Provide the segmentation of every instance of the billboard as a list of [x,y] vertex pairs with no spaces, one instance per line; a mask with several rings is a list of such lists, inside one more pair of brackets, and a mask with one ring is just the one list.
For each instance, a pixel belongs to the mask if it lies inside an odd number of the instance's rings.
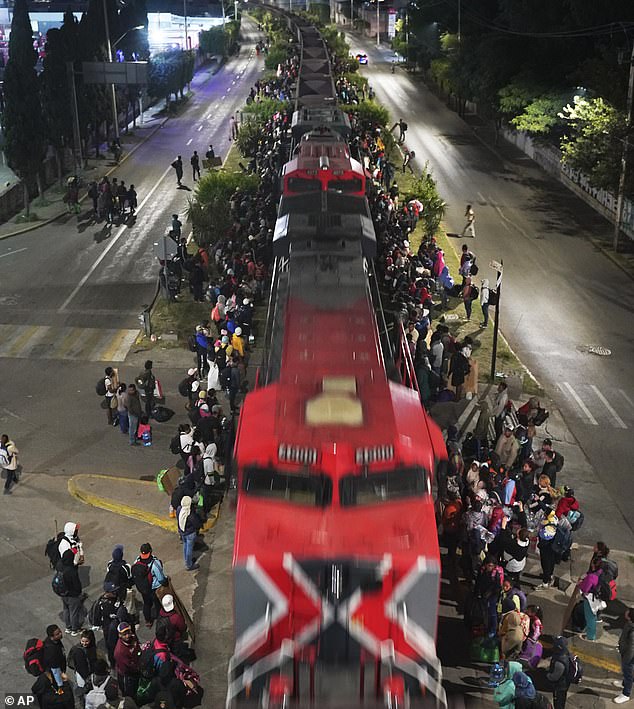
[[148,82],[148,62],[144,61],[140,62],[82,62],[83,79],[84,83],[106,85],[110,84],[123,85],[145,86]]

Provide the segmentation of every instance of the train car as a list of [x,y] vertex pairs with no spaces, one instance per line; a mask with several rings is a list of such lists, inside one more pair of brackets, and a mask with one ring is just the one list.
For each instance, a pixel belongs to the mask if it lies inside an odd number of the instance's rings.
[[[422,408],[407,347],[393,354],[385,330],[372,261],[377,248],[361,170],[341,142],[338,126],[314,125],[309,112],[333,115],[334,85],[321,71],[321,103],[313,70],[323,59],[324,44],[313,28],[299,27],[303,66],[298,82],[297,111],[303,111],[309,131],[297,130],[298,152],[282,171],[283,192],[274,237],[274,270],[265,338],[266,353],[254,390],[244,399],[234,446],[238,493],[233,563],[235,648],[228,672],[227,706],[287,706],[356,707],[372,695],[372,706],[446,706],[441,670],[435,648],[440,577],[440,563],[432,490],[434,476],[447,457],[442,433]],[[337,190],[328,184],[346,167],[359,190]]]

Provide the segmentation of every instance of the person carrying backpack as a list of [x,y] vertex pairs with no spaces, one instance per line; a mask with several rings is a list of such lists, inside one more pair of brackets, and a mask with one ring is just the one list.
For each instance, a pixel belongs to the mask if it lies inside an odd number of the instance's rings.
[[553,709],[565,709],[568,690],[571,683],[570,674],[571,657],[568,648],[568,642],[566,638],[561,636],[556,636],[553,641],[553,654],[551,658],[550,665],[546,677],[552,688],[553,698]]
[[63,634],[58,625],[49,625],[46,629],[46,638],[43,643],[43,652],[42,663],[45,672],[49,672],[52,676],[58,687],[62,687],[66,679],[66,672],[67,664],[65,648],[62,642]]
[[102,630],[109,659],[112,664],[114,660],[114,651],[118,637],[116,632],[112,632],[116,627],[120,621],[118,615],[118,611],[120,604],[117,593],[118,591],[114,584],[110,581],[105,581],[103,585],[104,592],[93,604],[88,615],[89,621],[93,627],[97,627]]
[[115,679],[109,675],[109,669],[107,663],[102,659],[97,659],[94,664],[93,671],[87,680],[85,687],[85,709],[98,709],[103,706],[108,704],[113,705],[120,699],[119,688]]
[[53,582],[53,591],[61,597],[63,606],[63,619],[66,626],[66,632],[74,636],[79,634],[83,621],[86,616],[86,611],[83,604],[82,595],[82,585],[79,577],[78,568],[74,563],[75,555],[71,549],[67,549],[63,554],[57,567]]
[[[83,549],[81,541],[79,537],[79,525],[73,522],[67,522],[64,527],[64,531],[58,542],[57,555],[57,560],[61,559],[65,551],[70,550],[74,552],[74,565],[80,565],[84,563]],[[53,558],[50,559],[55,567],[57,561],[53,562]]]
[[151,627],[154,621],[154,617],[155,613],[158,609],[155,591],[159,586],[164,585],[167,581],[161,561],[153,555],[151,546],[148,542],[140,546],[140,553],[132,567],[132,577],[137,589],[143,598],[143,612],[146,624],[146,627]]
[[119,544],[113,548],[111,561],[108,561],[104,583],[111,582],[117,588],[117,595],[121,603],[125,602],[128,589],[131,589],[134,584],[130,566],[124,559],[124,546]]

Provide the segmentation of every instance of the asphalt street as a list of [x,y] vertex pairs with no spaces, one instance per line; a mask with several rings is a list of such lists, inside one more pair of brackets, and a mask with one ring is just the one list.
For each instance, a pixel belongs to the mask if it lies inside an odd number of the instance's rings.
[[[480,140],[476,132],[427,89],[420,78],[413,78],[400,68],[392,75],[390,65],[393,54],[385,48],[377,49],[371,39],[349,36],[353,54],[363,50],[369,57],[369,64],[361,69],[394,121],[402,117],[408,124],[405,146],[416,151],[416,168],[421,171],[427,161],[447,205],[444,226],[455,235],[457,249],[465,241],[477,255],[481,270],[477,277],[495,278],[495,272],[486,267],[491,259],[504,262],[501,328],[510,345],[564,413],[567,422],[611,496],[610,505],[616,505],[634,529],[634,508],[623,491],[629,489],[634,421],[634,370],[632,328],[634,285],[629,277],[591,245],[588,235],[611,232],[613,227],[582,201],[539,169],[530,159],[506,144],[494,149]],[[476,239],[461,239],[465,204],[472,203],[476,216]],[[588,348],[596,344],[611,351],[609,356],[590,355]]]
[[[263,69],[263,58],[255,55],[256,25],[245,17],[240,51],[214,75],[204,68],[194,77],[191,100],[178,116],[167,121],[111,175],[137,187],[139,206],[135,223],[110,228],[86,219],[91,209],[86,202],[79,218],[70,215],[37,230],[0,241],[0,423],[24,452],[23,463],[30,471],[51,473],[100,472],[119,474],[155,473],[162,465],[167,443],[161,440],[163,434],[157,426],[158,446],[142,452],[149,470],[139,470],[140,460],[118,445],[105,455],[112,432],[107,430],[93,389],[106,364],[120,365],[122,381],[129,381],[142,367],[145,351],[126,359],[139,329],[139,314],[155,293],[158,263],[152,246],[170,229],[171,213],[184,214],[194,184],[188,160],[195,148],[202,157],[212,142],[217,155],[225,156],[229,148],[229,117],[244,105],[244,99]],[[151,355],[168,396],[168,404],[180,409],[180,401],[170,400],[183,371],[168,372],[169,363],[158,348]],[[171,163],[181,153],[185,167],[184,185],[190,189],[178,189]],[[97,410],[87,411],[87,399]],[[105,160],[103,174],[112,164]]]

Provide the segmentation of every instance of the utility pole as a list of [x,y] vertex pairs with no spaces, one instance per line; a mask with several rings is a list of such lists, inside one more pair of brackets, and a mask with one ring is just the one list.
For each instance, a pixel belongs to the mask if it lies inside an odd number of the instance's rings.
[[184,16],[184,26],[185,44],[184,48],[186,52],[189,48],[188,39],[188,28],[187,5],[187,0],[183,0]]
[[461,0],[458,0],[458,31],[457,36],[459,46],[461,43]]
[[633,118],[632,114],[634,94],[634,43],[633,45],[630,62],[626,114],[626,129],[623,144],[623,149],[621,159],[621,168],[618,188],[617,205],[613,244],[614,252],[618,251],[623,215],[624,196],[628,170],[629,136],[632,126]]
[[[110,36],[109,24],[107,6],[107,0],[103,0],[102,4],[103,6],[104,20],[107,44],[108,61],[112,64],[113,60],[112,48]],[[115,86],[113,82],[111,85],[111,96],[113,112],[114,130],[116,140],[118,143],[120,135],[119,132],[118,115]]]
[[234,21],[236,21],[237,23],[238,17],[238,0],[234,0]]
[[352,30],[354,26],[353,22],[354,12],[354,0],[350,0],[350,22],[351,28]]
[[501,290],[501,285],[503,273],[503,259],[499,262],[493,261],[489,263],[490,267],[497,271],[496,286],[497,298],[497,302],[495,306],[495,313],[494,330],[492,350],[491,367],[491,381],[495,382],[498,337],[500,314]]

